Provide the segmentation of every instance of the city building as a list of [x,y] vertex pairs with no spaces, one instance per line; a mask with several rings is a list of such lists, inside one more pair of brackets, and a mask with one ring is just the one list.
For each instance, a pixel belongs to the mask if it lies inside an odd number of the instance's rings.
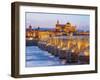
[[56,31],[59,32],[64,32],[65,34],[72,33],[76,32],[76,26],[74,26],[69,22],[68,22],[65,24],[60,24],[59,20],[57,20],[56,27]]
[[29,27],[29,28],[26,29],[26,39],[29,39],[30,40],[34,38],[35,39],[42,39],[54,36],[58,36],[67,35],[71,34],[71,35],[75,32],[77,31],[75,26],[74,26],[69,22],[68,22],[65,24],[60,24],[59,21],[60,20],[58,20],[55,26],[55,29],[53,30],[42,30],[38,27],[37,29],[32,28],[31,24]]

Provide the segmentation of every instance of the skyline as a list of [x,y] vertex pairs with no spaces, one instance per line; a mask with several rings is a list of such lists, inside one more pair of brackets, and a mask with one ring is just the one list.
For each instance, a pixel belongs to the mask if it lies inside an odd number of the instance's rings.
[[30,24],[32,27],[33,28],[38,28],[36,27],[45,28],[55,28],[55,26],[57,22],[57,20],[59,20],[59,24],[67,24],[65,23],[70,22],[74,27],[75,25],[78,30],[90,31],[89,30],[90,25],[89,27],[90,24],[90,16],[89,15],[75,14],[60,14],[56,13],[58,14],[50,13],[44,13],[30,12],[26,12],[25,15],[25,22],[26,28],[28,28]]

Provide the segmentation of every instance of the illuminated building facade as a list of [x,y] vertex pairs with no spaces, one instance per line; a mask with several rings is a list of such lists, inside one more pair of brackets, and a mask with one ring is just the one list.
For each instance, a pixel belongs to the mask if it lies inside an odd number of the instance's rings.
[[33,39],[31,38],[38,39],[36,38],[40,39],[49,37],[54,36],[61,35],[59,36],[63,35],[74,34],[72,33],[76,32],[76,27],[74,26],[69,22],[68,22],[65,24],[60,24],[58,20],[55,26],[55,29],[53,30],[40,30],[39,27],[37,29],[33,29],[31,25],[30,24],[29,28],[26,29],[26,39]]
[[76,26],[74,26],[69,22],[68,22],[65,24],[60,24],[59,21],[59,19],[56,24],[56,31],[59,32],[63,32],[63,34],[73,33],[76,32]]

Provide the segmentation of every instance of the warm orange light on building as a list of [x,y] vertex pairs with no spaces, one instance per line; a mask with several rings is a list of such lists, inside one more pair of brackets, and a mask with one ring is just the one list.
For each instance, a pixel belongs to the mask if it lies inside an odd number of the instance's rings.
[[89,51],[85,51],[84,54],[85,56],[89,56],[89,54],[90,56]]

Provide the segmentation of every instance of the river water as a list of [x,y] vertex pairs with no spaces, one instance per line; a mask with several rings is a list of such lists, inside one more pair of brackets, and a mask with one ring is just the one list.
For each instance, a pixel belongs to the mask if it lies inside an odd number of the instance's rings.
[[37,67],[42,66],[55,66],[62,65],[62,64],[58,57],[56,57],[52,55],[46,51],[44,51],[40,49],[36,46],[27,46],[26,49],[26,67],[35,67],[39,66]]

